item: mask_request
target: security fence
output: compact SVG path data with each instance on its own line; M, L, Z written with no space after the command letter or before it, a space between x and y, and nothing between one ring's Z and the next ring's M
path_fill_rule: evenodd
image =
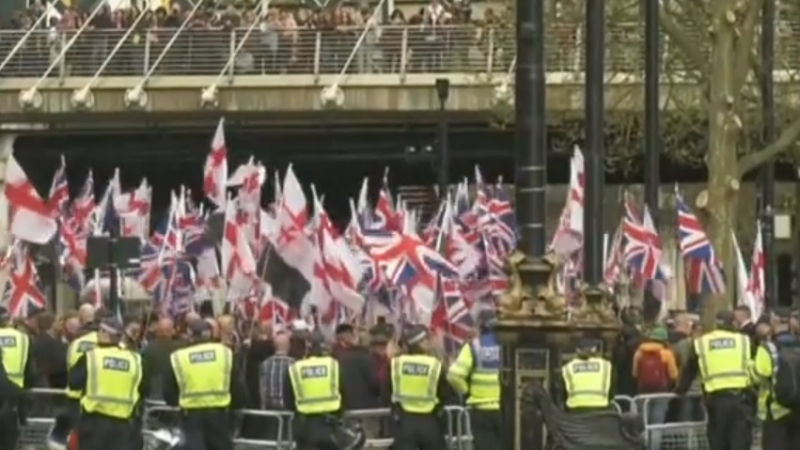
M613 403L620 413L635 413L643 419L645 437L649 450L709 450L706 436L707 420L700 395L695 393L680 397L673 394L652 394L633 397L627 396L616 396ZM237 450L288 449L292 447L292 414L288 412L246 409L237 412L235 416L236 435L235 442ZM33 405L27 425L22 428L18 449L41 449L45 447L46 436L54 422L54 417L63 404L63 391L54 389L32 389ZM360 421L367 436L366 448L377 449L389 448L393 442L388 433L389 408L350 411L345 414L345 420L355 420ZM451 450L471 450L473 437L469 417L469 409L459 406L447 406L446 410L448 443ZM161 402L147 401L143 418L144 431L152 431L160 428L176 426L179 420L179 410ZM760 449L760 429L756 425L753 435L753 450ZM247 428L259 430L256 434L238 432Z

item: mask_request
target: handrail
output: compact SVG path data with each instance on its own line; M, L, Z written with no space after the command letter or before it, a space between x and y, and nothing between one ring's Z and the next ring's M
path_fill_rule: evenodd
M101 10L106 7L108 0L100 0L72 37L64 46L46 70L30 89L30 92L35 93L41 84L57 66L61 65L65 56L71 47L75 44L82 33L86 30L89 25Z
M126 91L125 98L128 101L133 98L137 100L141 98L143 88L152 76L158 66L175 43L178 37L186 28L191 22L197 12L204 3L203 1L197 1L193 6L189 13L164 47L161 52L153 63L148 69L143 78L135 87Z
M117 53L128 40L130 36L144 18L148 15L149 11L147 8L143 8L131 25L117 42L101 65L95 72L89 81L81 89L76 89L73 93L72 100L74 105L90 103L93 103L93 100L89 100L89 91L100 76L110 63Z
M4 69L16 54L24 45L27 40L39 27L44 19L48 17L52 5L47 2L47 7L26 32L20 40L16 44L0 64L0 73Z
M226 63L220 71L218 75L205 91L201 95L201 101L216 103L215 98L218 84L226 74L234 65L237 56L244 47L253 31L260 25L260 20L254 20L246 30L244 34L235 46L232 45L232 50ZM269 9L270 0L262 0L258 6L257 19L263 19ZM236 31L233 31L232 36L236 37ZM230 41L233 45L234 40ZM233 73L229 74L232 78Z
M131 25L117 42L101 65L95 72L91 79L87 82L83 89L90 89L99 78L102 73L107 67L117 53L127 41L132 33L136 30L139 24L148 14L150 10L143 9L139 14Z
M350 65L369 32L373 31L379 11L381 11L386 0L380 0L378 4L364 24L364 28L349 55L336 79L329 88L329 92L333 93L337 92L342 82L345 78Z

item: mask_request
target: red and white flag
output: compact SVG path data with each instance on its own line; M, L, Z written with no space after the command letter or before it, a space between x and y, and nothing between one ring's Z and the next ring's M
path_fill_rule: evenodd
M227 279L229 290L228 300L237 300L246 297L251 289L256 269L256 263L250 247L237 217L237 201L229 200L226 207L224 228L221 249L221 267L223 276ZM232 298L231 292L236 292L239 298Z
M13 235L22 240L39 244L44 244L50 241L58 228L56 219L52 215L50 209L40 196L12 154L7 163L4 194L8 203L10 214L10 230Z
M208 199L214 203L220 208L224 208L226 199L226 186L228 175L227 150L224 132L224 118L221 118L217 126L213 139L212 139L210 152L207 157L204 168L204 193Z
M762 231L760 221L757 226L757 234L753 250L749 278L745 292L750 293L753 303L751 307L754 311L754 317L759 317L764 310L765 298L765 276L764 271L765 265L763 248Z

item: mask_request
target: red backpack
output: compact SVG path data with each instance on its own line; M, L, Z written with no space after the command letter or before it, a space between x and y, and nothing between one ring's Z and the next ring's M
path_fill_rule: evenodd
M660 349L642 350L637 363L637 380L638 394L659 393L668 391L670 382L667 368L662 358Z

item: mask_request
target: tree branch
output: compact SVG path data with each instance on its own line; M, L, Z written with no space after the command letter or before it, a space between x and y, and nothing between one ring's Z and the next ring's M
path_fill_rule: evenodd
M761 9L763 0L750 0L746 6L745 17L740 22L737 28L738 34L736 42L734 85L732 92L739 93L746 82L751 69L751 57L753 53L753 48L756 43L755 35L757 20L760 16Z
M706 74L708 73L708 61L699 49L696 42L687 37L687 31L673 20L669 12L662 5L660 8L659 21L661 26L670 39L686 56L689 60L697 69Z
M790 149L790 148L800 137L800 117L793 122L781 134L775 141L759 151L748 154L739 159L737 169L739 180L747 174L761 165L774 159Z

